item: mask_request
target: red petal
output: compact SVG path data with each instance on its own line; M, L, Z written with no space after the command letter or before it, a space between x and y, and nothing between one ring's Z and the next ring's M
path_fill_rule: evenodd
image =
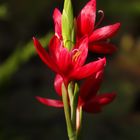
M71 75L71 77L76 79L79 80L77 79L82 79L90 76L94 74L95 73L96 73L104 68L104 67L106 63L106 59L104 58L102 59L100 59L96 61L89 63L81 67L76 69Z
M62 86L63 79L58 73L55 78L54 85L54 87L59 96L62 96L61 88Z
M85 35L91 33L93 31L95 22L96 14L96 0L90 0L86 5L81 11L80 14L77 19L77 33L79 38L80 38Z
M107 54L111 54L117 51L117 47L116 49L115 45L109 43L103 42L105 43L100 42L102 43L98 42L100 43L96 42L98 43L89 44L89 50L95 53Z
M72 65L71 57L70 52L67 50L68 49L63 47L60 52L59 57L59 59L57 63L58 63L59 68L62 73L63 74L67 76L72 69L73 68Z
M53 14L53 18L55 26L55 35L59 38L61 39L62 38L62 34L61 23L61 18L62 16L60 11L56 8L55 9Z
M34 37L33 36L34 45L36 49L38 54L44 63L47 64L50 68L56 72L58 71L57 68L56 64L55 63L50 57L48 53L46 51L41 45L38 40Z
M58 37L54 35L50 41L49 48L49 52L53 60L54 59L56 61L60 60L59 59L59 57L60 51L62 47L62 43L58 38Z
M73 50L73 52L77 50L78 50L77 53L79 52L80 54L78 58L77 56L77 60L75 62L75 67L77 67L81 66L85 63L88 53L88 39L86 36L85 38L80 40L80 42L76 44L76 49Z
M87 78L83 83L80 89L80 94L79 94L81 101L86 102L88 100L89 100L94 97L97 93L100 87L103 77L103 71L104 70L100 71L93 75Z
M58 108L63 107L63 102L62 101L49 99L40 97L37 96L36 99L43 104L48 106L57 107Z
M97 41L102 40L103 40L113 37L111 36L115 36L114 35L118 30L120 27L120 23L118 23L111 25L107 26L97 29L91 34L89 38L89 42Z
M113 101L116 96L117 95L113 93L111 94L107 94L99 95L86 102L85 103L83 106L84 111L88 112L89 113L97 113L101 111L103 105L109 104L109 103Z
M107 94L103 94L96 96L96 99L95 99L100 105L104 105L108 104L114 100L116 96L116 94L114 93L105 93Z

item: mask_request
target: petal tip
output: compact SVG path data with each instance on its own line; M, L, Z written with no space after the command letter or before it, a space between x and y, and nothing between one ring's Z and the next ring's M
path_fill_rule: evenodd
M53 12L53 17L54 21L58 21L57 20L61 15L61 13L58 8L55 8Z
M60 14L61 13L58 8L55 8L53 13L53 17L55 14Z
M34 36L32 37L33 41L36 41L36 38Z
M35 47L39 44L40 44L38 40L33 36L32 38L34 43Z
M35 96L36 99L41 102L42 100L42 98L38 96Z
M59 100L55 100L46 98L41 98L43 97L36 96L35 98L40 102L45 105L48 106L57 107L58 108L62 108L63 106L63 102Z
M102 63L103 61L104 67L106 64L106 57L102 58L101 59Z
M114 24L114 29L115 27L116 31L118 31L121 25L121 24L122 23L118 22Z
M119 22L115 24L119 27L121 26L121 23Z
M112 102L116 97L116 93L110 93L108 94L104 94L103 93L102 98L99 99L99 104L102 105L106 105Z

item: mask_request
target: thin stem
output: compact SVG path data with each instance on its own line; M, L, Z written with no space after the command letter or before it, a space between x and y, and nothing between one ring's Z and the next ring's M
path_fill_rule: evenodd
M77 140L77 137L75 136L70 138L68 139L70 140Z
M75 132L76 130L76 112L78 101L78 96L79 88L76 82L74 89L73 98L71 108L71 118L74 128Z
M71 109L71 117L72 123L74 127L75 132L76 130L76 110L72 104Z
M76 130L77 140L80 136L80 133L81 129L82 125L81 127L82 123L82 107L81 106L77 108L77 112L76 121Z
M74 105L74 92L73 94L74 88L74 84L71 82L68 86L68 92L70 103L71 115L71 119L74 131L76 130L76 109Z
M64 84L62 84L62 98L64 106L65 119L66 119L67 128L69 139L70 140L78 140L76 138L76 134L74 130L73 129L72 122L71 121L69 108L68 97L66 88Z

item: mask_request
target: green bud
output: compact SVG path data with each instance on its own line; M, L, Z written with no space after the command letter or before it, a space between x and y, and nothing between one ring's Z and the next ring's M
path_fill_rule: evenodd
M74 21L73 12L73 10L71 0L65 0L64 2L64 6L62 14L62 33L64 44L65 47L69 50L71 50L73 46L75 37Z

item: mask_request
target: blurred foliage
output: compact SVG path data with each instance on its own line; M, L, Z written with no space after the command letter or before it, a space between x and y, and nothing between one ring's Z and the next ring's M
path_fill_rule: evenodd
M131 14L139 15L140 13L140 8L139 4L140 6L140 1L134 0L135 1L128 0L120 1L120 0L113 2L115 1L109 0L108 0L109 4L105 7L109 10L107 11L111 11L109 12L113 11L114 13L118 13L122 14L120 13L133 15Z
M36 52L34 47L33 45L33 41L30 42L23 46L25 47L20 47L20 46L15 49L15 50L4 63L0 65L0 86L6 82L8 80L9 80L12 75L19 69L22 64L27 62L35 53ZM52 36L52 33L47 33L49 34L42 38L41 37L40 42L43 44L41 45L47 47L49 41Z
M5 19L7 16L7 6L5 5L0 5L0 19Z
M14 0L8 1L2 0L0 3L0 97L0 140L37 140L58 139L64 140L67 138L65 126L65 122L63 114L63 110L56 109L47 107L37 102L34 98L35 94L40 96L57 98L52 85L54 78L54 74L48 70L38 57L35 57L35 48L33 47L32 36L38 35L41 42L44 47L46 47L52 35L50 32L53 28L52 14L55 7L60 8L62 12L63 1L59 0L46 1L46 0L37 1L31 0ZM118 51L114 56L107 55L108 61L105 73L105 77L101 89L101 93L114 91L118 94L116 100L111 104L107 106L101 114L94 115L84 114L83 128L82 135L82 139L97 140L105 139L112 140L130 140L132 139L139 140L140 136L139 132L140 128L140 19L140 0L119 0L115 1L111 0L102 1L97 0L97 10L102 9L106 14L101 26L114 23L120 21L122 25L120 31L117 36L112 39L111 41L118 46ZM76 16L80 10L88 0L78 1L80 0L73 0L74 10ZM98 22L99 15L97 15L97 20Z

